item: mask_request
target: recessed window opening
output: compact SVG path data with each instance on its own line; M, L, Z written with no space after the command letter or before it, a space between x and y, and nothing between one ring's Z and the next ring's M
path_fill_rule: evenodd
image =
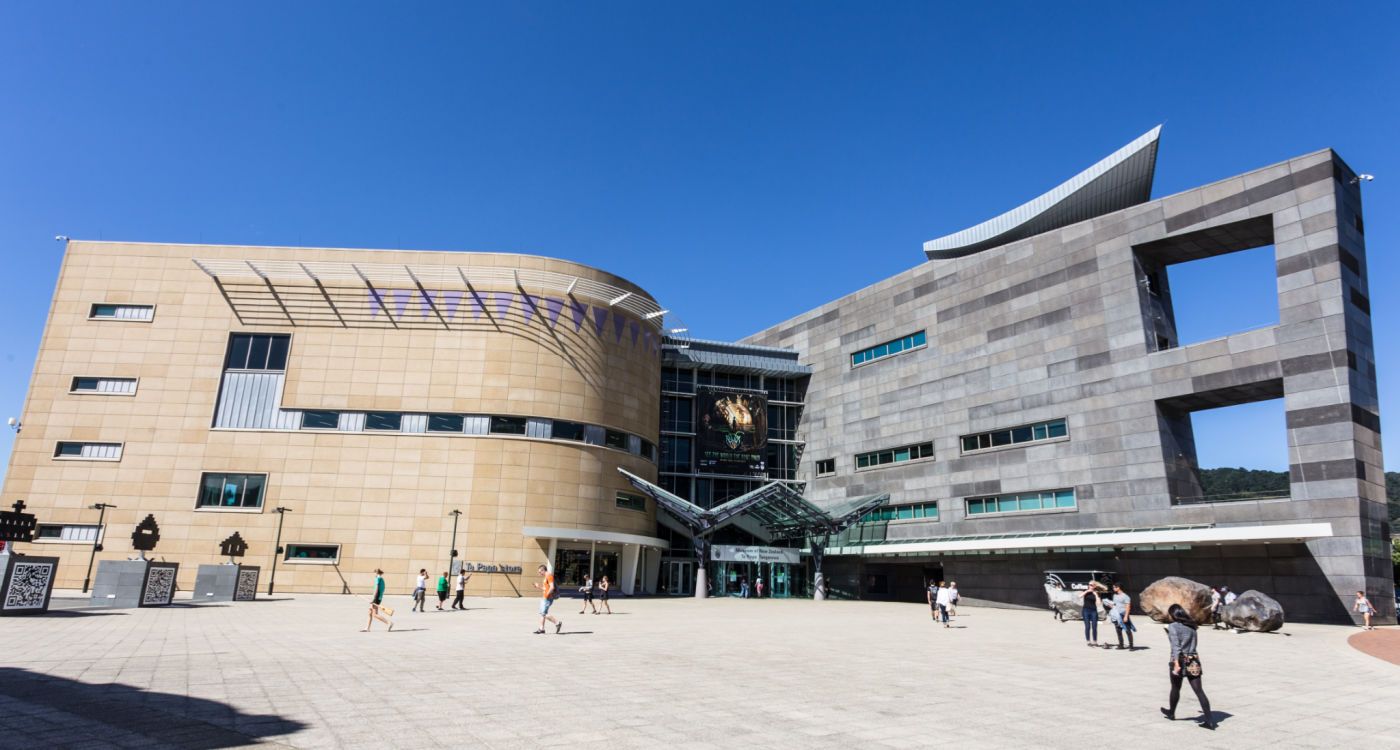
M1335 479L1337 470L1354 469L1354 464L1341 465L1336 462L1306 462L1290 467L1284 402L1283 398L1243 401L1219 406L1203 404L1191 409L1172 408L1170 404L1161 406L1162 421L1167 427L1163 438L1168 477L1174 502L1181 504L1209 503L1286 498L1290 496L1290 469L1300 474L1296 479Z
M397 413L368 412L365 416L365 430L391 431L397 431L401 430L403 414Z
M836 473L835 458L819 460L816 463L816 476L821 477L834 475Z
M490 419L490 433L495 434L520 435L526 434L526 418L519 417L491 416Z
M223 509L242 508L261 508L266 480L266 474L205 473L202 478L200 493L197 502L197 508L219 508Z
M340 544L287 544L284 559L288 563L306 563L335 564L339 562L340 550Z

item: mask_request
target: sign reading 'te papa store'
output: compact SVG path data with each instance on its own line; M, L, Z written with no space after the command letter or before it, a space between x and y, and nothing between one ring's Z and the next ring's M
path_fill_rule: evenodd
M712 557L713 561L760 563L775 563L796 564L800 563L800 554L799 549L759 546L713 545L712 550Z

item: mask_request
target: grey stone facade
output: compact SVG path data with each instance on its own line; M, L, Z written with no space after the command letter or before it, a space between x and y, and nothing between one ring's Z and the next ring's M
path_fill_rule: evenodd
M1234 589L1257 588L1278 597L1295 620L1348 621L1353 593L1364 588L1389 622L1395 618L1360 192L1352 171L1329 149L956 259L931 261L751 336L744 343L795 348L813 369L798 437L806 443L800 476L814 502L888 492L893 504L938 502L939 521L890 522L888 540L1205 524L1219 527L1326 522L1333 535L1294 543L1195 546L1189 549L998 555L931 556L924 560L832 558L854 569L883 564L937 565L971 597L1025 604L1043 603L1038 570L1060 567L1115 567L1138 590L1159 574L1178 573ZM1189 415L1194 410L1271 398L1284 399L1291 478L1288 499L1205 503L1201 496ZM1276 253L1279 324L1200 343L1178 346L1165 267L1171 264L1272 244ZM1073 488L1076 508L968 518L967 498ZM963 453L961 436L1063 418L1068 438ZM855 454L932 441L934 458L857 471ZM852 352L925 330L928 346L853 367ZM836 475L815 477L815 461L836 458Z

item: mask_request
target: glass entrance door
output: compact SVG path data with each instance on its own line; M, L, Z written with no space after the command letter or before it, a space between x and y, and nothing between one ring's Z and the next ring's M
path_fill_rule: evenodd
M772 572L771 577L771 584L772 596L776 598L786 598L791 596L791 576L790 565L776 563L771 565Z
M681 596L687 596L694 594L694 586L695 574L694 563L690 561L666 561L663 565L663 591L670 595Z

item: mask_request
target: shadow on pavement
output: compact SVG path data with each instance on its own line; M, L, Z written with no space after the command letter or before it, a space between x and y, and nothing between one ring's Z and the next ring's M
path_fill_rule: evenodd
M16 668L0 667L0 702L6 705L0 713L0 725L7 741L41 735L45 738L42 744L67 746L94 742L128 744L121 740L141 738L150 744L189 748L227 748L253 744L265 737L290 734L306 727L304 723L272 715L246 714L225 703L175 694L155 692L117 683L91 684ZM116 733L131 733L132 738L122 738Z

